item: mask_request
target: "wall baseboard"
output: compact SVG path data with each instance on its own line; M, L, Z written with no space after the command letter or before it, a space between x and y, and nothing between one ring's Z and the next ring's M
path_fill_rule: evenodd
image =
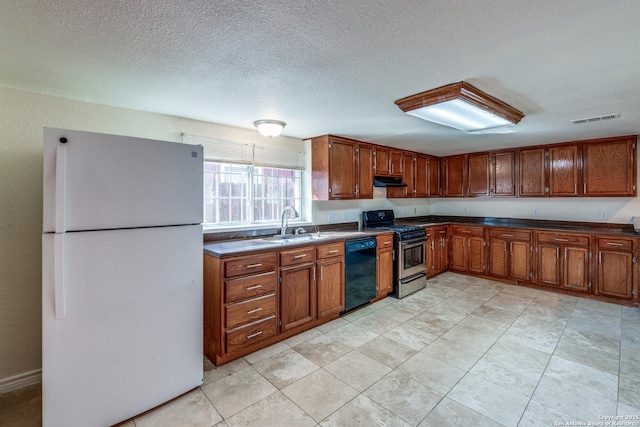
M42 382L42 373L41 369L35 370L19 374L11 377L0 379L0 394L8 392L25 387Z

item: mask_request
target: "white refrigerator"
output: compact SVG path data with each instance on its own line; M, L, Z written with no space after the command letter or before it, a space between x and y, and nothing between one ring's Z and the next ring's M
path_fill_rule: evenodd
M203 162L201 146L68 130L44 128L42 272L42 357L43 423L44 427L107 426L121 422L167 401L200 385L203 379L202 266Z

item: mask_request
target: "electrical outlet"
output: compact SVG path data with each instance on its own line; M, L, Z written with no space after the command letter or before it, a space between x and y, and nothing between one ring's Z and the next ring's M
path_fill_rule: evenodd
M608 219L608 212L605 210L600 210L599 213L599 219L604 220Z
M417 207L414 207L414 213L413 211L414 215L417 215Z
M345 211L347 210L343 211L343 220L346 220L347 218L347 211Z
M539 212L538 208L533 208L532 213L533 216L535 217L539 216Z
M403 207L401 208L400 209L400 213L403 217L405 214L405 208Z
M469 208L465 207L463 209L463 214L467 214L468 213L468 209Z
M335 214L335 213L331 212L333 213L328 213L327 218L328 222L330 223L334 223L336 221Z

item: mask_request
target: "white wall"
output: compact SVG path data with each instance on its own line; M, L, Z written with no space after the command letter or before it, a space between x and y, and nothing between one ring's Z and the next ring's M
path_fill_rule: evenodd
M111 107L4 88L0 88L0 383L10 377L40 369L41 365L41 241L42 219L42 143L43 127L56 127L150 138L171 141L181 141L181 133L186 132L200 135L255 143L260 145L275 144L303 150L302 141L294 138L280 137L268 140L252 129L245 129Z

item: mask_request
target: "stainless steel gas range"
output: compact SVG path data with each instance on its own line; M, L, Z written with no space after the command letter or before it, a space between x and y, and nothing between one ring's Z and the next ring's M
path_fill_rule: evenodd
M393 295L398 298L402 298L426 286L426 232L423 228L409 225L395 224L395 216L393 210L375 210L363 212L363 225L367 228L387 229L394 231L394 288Z

